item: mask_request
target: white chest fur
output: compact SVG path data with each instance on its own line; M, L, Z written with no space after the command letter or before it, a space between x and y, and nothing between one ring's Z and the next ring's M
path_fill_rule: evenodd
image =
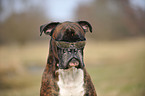
M84 96L85 91L83 86L84 82L84 73L82 69L78 69L73 67L72 68L67 70L61 69L58 70L59 74L59 80L57 84L58 84L60 90L59 91L59 96Z

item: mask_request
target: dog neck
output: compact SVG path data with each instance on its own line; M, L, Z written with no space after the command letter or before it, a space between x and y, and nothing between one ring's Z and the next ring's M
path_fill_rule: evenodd
M72 68L64 70L65 69L59 69L58 71L59 75L58 77L59 79L57 83L59 87L59 96L84 96L85 92L84 87L84 74L83 69L78 69L74 67L72 67Z

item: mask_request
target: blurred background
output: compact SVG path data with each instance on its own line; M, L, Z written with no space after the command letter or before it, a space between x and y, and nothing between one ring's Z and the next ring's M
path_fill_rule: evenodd
M40 25L48 23L55 21L63 22L64 21L74 21L83 20L87 21L91 24L93 28L93 32L92 34L88 32L86 35L87 40L87 44L85 48L85 54L84 58L87 69L92 79L96 89L98 96L145 96L145 41L145 0L42 0L0 0L0 96L39 96L39 92L40 88L42 72L45 67L48 54L48 50L50 37L43 34L40 38Z

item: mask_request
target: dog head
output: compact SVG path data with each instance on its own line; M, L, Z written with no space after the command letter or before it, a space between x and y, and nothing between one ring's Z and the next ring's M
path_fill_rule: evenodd
M41 36L43 32L47 35L50 35L51 37L51 42L50 40L52 52L55 58L57 58L58 63L56 64L59 69L67 69L71 67L83 68L84 67L83 54L83 50L85 46L86 41L85 34L85 33L89 31L92 32L92 28L90 24L86 21L70 22L66 21L68 22L58 23L60 22L54 22L40 26L40 36Z

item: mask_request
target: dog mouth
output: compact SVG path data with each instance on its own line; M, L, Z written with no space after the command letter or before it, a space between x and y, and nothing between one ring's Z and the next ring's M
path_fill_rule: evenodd
M72 48L60 48L62 47L58 46L60 47L57 46L58 56L58 64L57 65L58 69L68 69L73 67L78 68L79 68L83 69L84 65L83 56L83 48L73 48L71 47L74 45L70 46L72 45L68 46ZM75 45L78 46L80 45Z
M81 63L78 59L74 58L70 59L67 63L67 66L63 66L63 68L61 64L57 64L58 68L61 69L68 69L75 68L80 69L78 68L83 68L81 65Z
M68 62L68 67L77 67L75 68L79 67L79 61L77 59L73 58Z

